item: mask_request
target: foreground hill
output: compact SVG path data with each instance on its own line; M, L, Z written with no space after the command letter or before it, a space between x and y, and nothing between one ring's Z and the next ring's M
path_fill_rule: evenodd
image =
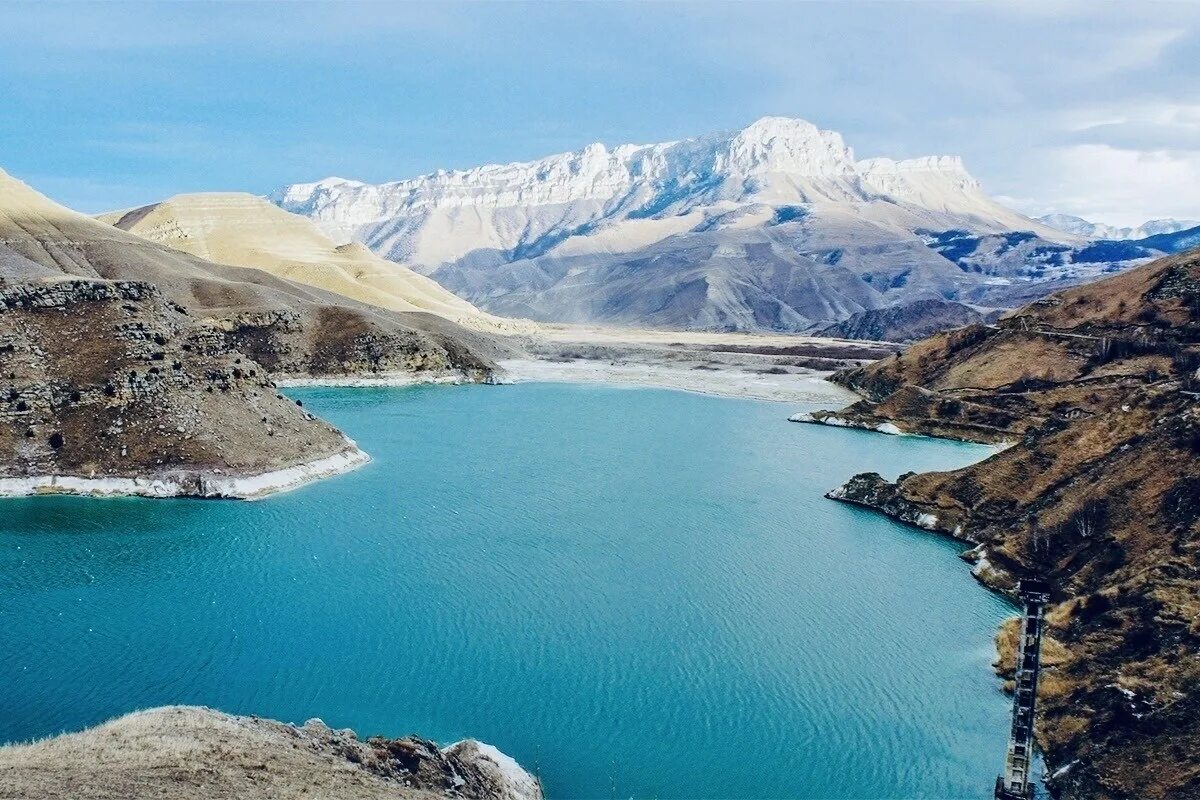
M889 515L970 542L976 577L995 588L1008 590L1021 575L1045 576L1055 589L1049 619L1051 664L1040 686L1039 742L1054 773L1051 786L1069 798L1194 797L1200 795L1200 365L1200 251L1189 251L1096 283L1049 296L988 327L978 325L932 336L897 356L834 377L866 398L845 411L804 415L797 419L955 437L977 441L1016 443L977 465L946 473L908 474L891 484L873 473L856 476L829 496L879 509ZM1011 630L1001 639L1002 649L1012 648Z
M536 780L494 747L468 740L443 748L418 738L359 740L351 730L334 731L316 719L298 727L255 717L239 717L197 707L166 707L130 714L92 729L30 744L0 747L0 797L28 800L137 800L166 797L178 800L291 800L317 797L362 800L430 800L449 796L473 800L540 800L542 793Z
M238 353L146 282L64 278L0 286L0 494L45 492L254 497L348 469L366 460L366 456L338 431L278 394L264 368Z
M256 496L349 468L367 459L349 439L276 393L274 379L393 373L480 380L491 374L489 339L428 313L398 314L252 269L216 264L146 240L58 206L15 179L0 175L0 495L36 492L127 493L150 495Z
M259 197L238 193L182 194L151 206L103 215L97 219L144 238L216 263L256 268L291 281L329 291L374 306L399 312L428 312L467 327L487 331L521 330L519 323L486 314L442 287L436 281L379 257L357 242L338 246L306 218L286 212Z
M951 300L990 308L1010 308L1061 287L1100 276L1127 258L1077 260L1085 240L1015 213L989 198L957 157L935 156L898 161L882 158L858 160L838 135L797 119L769 117L736 131L650 145L600 145L535 161L448 171L377 185L335 178L283 187L270 198L284 209L310 217L337 241L359 241L385 257L431 275L452 291L494 313L553 321L725 330L814 331L861 312L929 300Z

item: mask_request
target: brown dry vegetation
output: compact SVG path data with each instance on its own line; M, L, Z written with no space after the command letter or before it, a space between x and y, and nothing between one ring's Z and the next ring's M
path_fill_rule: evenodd
M895 485L862 475L845 498L908 520L932 513L940 530L977 544L973 556L986 556L989 568L976 574L998 589L1011 588L1014 576L1040 575L1053 582L1055 604L1048 615L1047 669L1041 686L1038 737L1051 769L1066 768L1050 784L1058 795L1071 798L1200 798L1200 406L1196 371L1200 364L1200 250L1161 260L1105 281L1052 295L1012 314L993 327L974 326L933 336L894 358L835 376L867 399L836 415L871 427L887 420L908 431L988 442L1011 440L1015 445L978 464L957 471L904 476ZM998 637L1002 666L1012 663L1011 631Z
M278 394L262 367L239 354L209 346L203 334L151 286L140 283L66 280L0 288L0 476L72 475L86 477L145 477L222 468L235 473L268 471L327 456L348 447L340 433Z

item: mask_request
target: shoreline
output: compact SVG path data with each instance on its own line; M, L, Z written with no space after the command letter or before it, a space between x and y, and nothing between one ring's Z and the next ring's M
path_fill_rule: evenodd
M1006 439L995 441L988 441L938 433L905 430L889 419L882 419L874 424L870 421L839 416L835 413L823 411L812 412L802 411L788 417L789 422L862 430L896 436L928 438L994 448L997 453L1013 446L1017 443L1018 439Z
M226 475L219 470L169 472L149 477L90 477L66 475L54 475L0 478L0 498L63 495L108 498L124 497L167 498L187 497L211 499L233 499L253 501L298 488L317 481L353 470L369 462L372 458L347 437L347 448L335 454L288 467L256 474Z
M318 377L286 377L276 378L274 382L277 388L340 387L362 388L375 387L399 387L425 385L460 385L480 382L471 379L465 373L442 373L425 376L417 372L387 372L370 375L346 375Z
M873 426L865 423L836 416L832 414L819 418L812 412L799 412L788 417L788 421L793 422L823 425L832 427L851 428L878 432L889 435L900 436L914 435L901 429L892 422L883 422Z

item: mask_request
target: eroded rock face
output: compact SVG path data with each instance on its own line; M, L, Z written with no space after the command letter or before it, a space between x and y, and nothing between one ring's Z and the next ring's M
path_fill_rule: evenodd
M203 477L254 475L354 450L342 434L278 393L263 366L229 348L148 283L65 279L51 282L0 286L0 477L14 479L65 475L96 480L129 478L169 480L191 487L189 493L203 494Z
M967 305L937 298L926 298L907 304L859 312L844 320L821 330L820 335L842 338L883 341L905 342L920 339L940 331L984 322L984 315Z

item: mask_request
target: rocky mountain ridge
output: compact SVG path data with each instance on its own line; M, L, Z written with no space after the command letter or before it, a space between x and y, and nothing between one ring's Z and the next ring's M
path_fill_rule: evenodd
M739 131L651 145L621 145L610 149L601 143L535 161L440 172L412 179L375 185L337 178L282 187L269 197L282 208L310 217L336 238L360 240L390 259L429 271L482 248L529 255L551 249L556 240L623 217L650 220L715 205L790 204L866 202L886 198L971 217L993 231L1039 225L989 200L957 157L939 156L898 161L881 158L858 161L839 135L798 119L768 116ZM452 242L427 229L427 214L474 209L478 217L461 220ZM1070 241L1070 236L1044 227L1041 233ZM542 216L535 211L541 206L564 208ZM639 244L651 244L656 239L643 237Z
M1078 216L1058 213L1036 217L1038 221L1053 228L1089 239L1120 240L1135 240L1157 235L1175 233L1200 226L1200 220L1166 218L1149 220L1137 226L1129 226L1123 227L1091 222Z
M741 130L651 145L590 146L536 161L449 171L378 185L336 178L282 187L270 197L284 209L310 217L337 241L360 241L379 254L432 276L455 293L494 313L550 321L718 330L816 331L859 313L922 301L944 300L991 310L1012 308L1062 287L1096 278L1161 253L1140 248L1128 252L1091 250L1089 259L1077 258L1086 240L1021 215L990 199L956 156L934 156L902 160L857 158L839 135L798 119L766 117Z

